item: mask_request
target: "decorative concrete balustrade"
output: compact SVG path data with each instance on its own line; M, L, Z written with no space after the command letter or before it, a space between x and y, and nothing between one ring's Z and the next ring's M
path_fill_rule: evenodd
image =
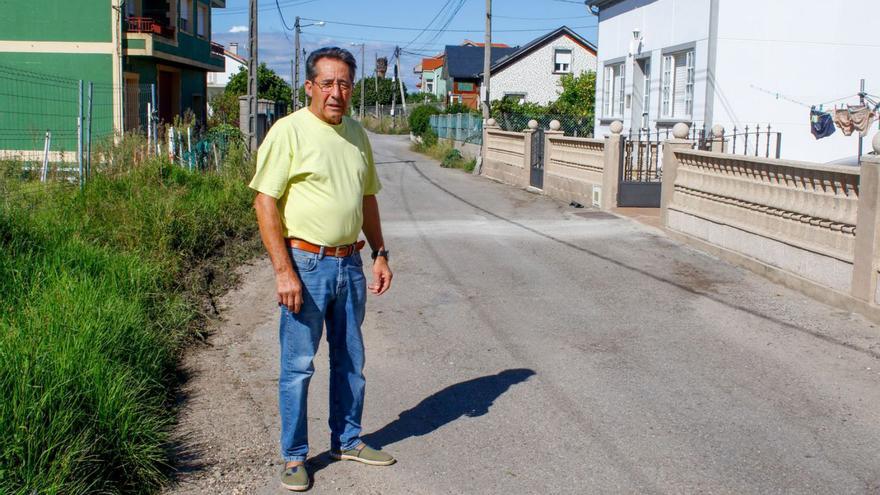
M543 155L544 172L543 193L566 202L575 201L584 205L594 204L597 198L600 208L610 209L616 206L620 155L620 148L622 124L612 125L612 134L604 139L565 137L557 120L550 122L550 129L544 132L545 137ZM484 127L484 155L482 175L519 187L529 187L530 177L532 137L537 128L537 121L529 121L529 128L522 132L509 132L498 129L494 119L489 119Z
M514 132L501 130L494 119L488 119L484 128L483 144L484 148L482 163L482 174L490 178L521 187L526 187L529 183L529 174L530 142L531 132Z
M830 303L877 317L879 297L877 284L880 249L878 222L880 218L880 145L880 137L875 137L875 155L866 156L861 167L833 166L692 150L688 141L676 139L665 142L662 208L664 224L668 233Z

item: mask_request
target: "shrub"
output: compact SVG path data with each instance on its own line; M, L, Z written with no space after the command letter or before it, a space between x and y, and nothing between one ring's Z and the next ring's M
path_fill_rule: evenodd
M447 151L441 162L441 166L445 168L460 168L455 166L464 159L458 149L452 148Z
M438 135L430 128L422 134L422 145L427 148L433 147L437 145L438 139Z
M412 133L417 136L423 136L427 131L431 130L430 123L430 117L439 113L439 110L430 105L420 105L411 112L409 116L409 126Z
M448 104L444 112L446 114L471 113L477 114L481 113L459 102L453 102L453 103Z

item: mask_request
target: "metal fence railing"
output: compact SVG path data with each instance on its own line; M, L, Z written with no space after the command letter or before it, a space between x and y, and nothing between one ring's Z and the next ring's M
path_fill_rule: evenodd
M528 122L533 119L537 121L539 127L549 131L550 123L554 120L559 121L561 126L559 130L564 132L564 135L575 137L593 137L594 123L593 117L585 117L557 114L546 114L538 116L530 116L525 114L511 113L504 113L495 118L498 126L503 130L508 131L520 132L528 129Z
M444 114L432 115L430 118L430 126L440 139L441 138L480 145L482 144L482 137L483 121L480 115L465 113L457 114Z

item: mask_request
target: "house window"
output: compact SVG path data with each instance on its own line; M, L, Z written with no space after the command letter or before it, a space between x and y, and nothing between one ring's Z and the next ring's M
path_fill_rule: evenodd
M604 69L603 100L603 115L606 117L622 117L624 108L624 67L622 62L617 64L606 65Z
M426 86L425 88L427 93L433 93L434 89L433 82L433 80L427 80L426 82Z
M180 0L180 31L191 32L192 26L191 24L193 15L193 6L192 4L193 0Z
M197 35L203 38L207 38L209 17L209 11L207 6L203 5L198 5L197 30Z
M556 49L554 52L554 73L571 73L572 51L567 49Z
M467 82L460 82L456 84L459 92L472 92L474 91L474 87L473 83Z
M526 97L525 93L506 93L503 98L503 100L508 101L513 101L519 104L525 103L525 99Z
M694 50L664 55L663 64L661 99L661 118L692 118L693 112L695 69Z

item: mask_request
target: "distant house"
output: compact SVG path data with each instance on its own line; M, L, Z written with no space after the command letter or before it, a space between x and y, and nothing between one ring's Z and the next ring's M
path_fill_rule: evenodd
M446 82L443 76L444 55L442 54L435 57L423 58L421 63L418 67L418 73L422 74L418 86L422 93L429 93L434 95L441 99L445 99L446 91Z
M514 99L519 102L527 102L546 104L555 101L559 94L559 79L566 74L578 75L584 72L597 70L597 47L566 26L563 26L534 40L494 63L491 68L490 90L492 99Z
M464 46L446 45L445 50L445 58L443 70L445 76L447 91L446 102L451 103L458 102L474 109L478 108L481 82L481 76L484 60L484 46ZM504 47L496 48L494 43L491 52L491 63L495 63L502 58L515 52L518 48Z
M595 135L607 134L612 121L621 120L626 130L667 128L681 121L706 130L719 123L729 133L758 125L782 132L781 153L782 158L826 162L852 158L857 152L857 139L839 132L817 141L810 132L810 106L823 104L826 111L834 104L857 104L861 78L867 81L866 93L880 94L880 69L876 29L853 29L853 19L880 19L880 3L876 0L850 0L845 7L820 0L590 0L586 4L598 14L599 73L597 78Z
M238 54L238 43L230 43L229 47L223 49L223 54L225 61L225 72L209 72L207 78L207 94L209 103L214 96L225 91L225 89L231 78L241 70L247 68L247 60Z

